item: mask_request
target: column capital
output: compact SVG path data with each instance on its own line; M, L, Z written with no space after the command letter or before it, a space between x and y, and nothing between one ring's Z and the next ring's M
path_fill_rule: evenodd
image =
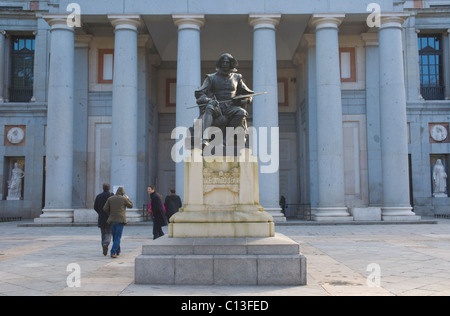
M173 14L172 17L174 23L178 28L178 30L187 29L193 29L200 30L205 24L205 15L201 14Z
M379 42L378 33L362 33L361 36L362 39L365 43L366 47L371 46L379 46Z
M108 15L108 18L114 27L116 31L119 30L123 30L123 29L135 31L137 32L139 27L140 27L142 22L141 17L140 15L128 14L120 14L116 15Z
M403 13L395 12L391 13L387 12L384 12L380 14L381 20L381 24L380 29L387 28L402 28L402 26L406 20L407 20L410 15L409 13Z
M69 15L65 14L44 14L42 17L47 23L51 28L51 31L56 30L64 30L73 32L74 28L68 25L67 20Z
M336 28L336 29L340 26L344 19L346 15L342 13L323 13L319 14L313 14L311 18L310 23L311 26L316 28L316 30L327 28Z
M4 35L6 35L6 31L4 30L0 30L0 35L6 36Z
M274 29L279 23L281 19L282 14L249 14L249 24L256 29L263 28L270 28Z

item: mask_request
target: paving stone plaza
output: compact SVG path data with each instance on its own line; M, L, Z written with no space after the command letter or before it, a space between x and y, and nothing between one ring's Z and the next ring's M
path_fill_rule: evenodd
M0 223L0 295L13 296L92 296L96 295L121 296L166 296L170 295L185 296L301 296L348 296L352 295L389 296L448 296L450 292L450 219L433 219L422 224L380 225L307 225L291 222L276 225L276 232L284 234L300 244L300 250L308 259L308 284L304 286L158 286L134 284L134 260L142 252L142 245L151 243L152 226L145 224L125 226L122 253L118 259L112 259L108 256L104 257L101 251L99 229L93 226L85 227L26 227L31 221ZM74 275L78 270L81 276L77 285Z

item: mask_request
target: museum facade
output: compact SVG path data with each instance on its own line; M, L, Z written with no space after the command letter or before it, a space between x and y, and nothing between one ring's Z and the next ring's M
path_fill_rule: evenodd
M215 72L217 59L223 52L231 53L239 62L238 69L250 90L268 93L254 98L246 121L268 143L263 160L261 148L252 147L260 159L259 190L261 205L279 220L284 220L279 201L286 200L285 216L325 221L368 220L403 221L416 220L423 216L450 214L447 184L450 165L450 1L361 1L179 0L11 1L0 4L0 217L34 218L38 221L73 222L81 210L92 212L94 201L104 182L123 186L136 207L129 217L138 221L148 200L147 185L154 184L165 197L173 187L184 198L184 163L173 161L173 151L180 136L176 128L192 126L198 113L194 91L199 89L206 75Z

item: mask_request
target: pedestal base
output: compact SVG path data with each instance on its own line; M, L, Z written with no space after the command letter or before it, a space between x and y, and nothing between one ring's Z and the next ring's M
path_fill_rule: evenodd
M307 283L306 258L300 254L299 244L283 235L277 233L275 237L263 238L171 238L163 237L153 241L148 245L143 246L142 255L135 258L135 284L184 285L303 285Z
M231 210L216 210L218 209L199 211L181 211L177 213L170 219L169 230L169 237L174 238L203 238L226 237L273 237L275 233L273 218L259 206L238 206ZM200 209L206 206L198 206Z
M250 223L181 223L169 224L169 236L175 238L199 238L232 237L236 238L243 237L265 237L274 235L274 223Z
M9 197L9 195L6 199L6 200L11 201L18 201L22 199L19 197Z

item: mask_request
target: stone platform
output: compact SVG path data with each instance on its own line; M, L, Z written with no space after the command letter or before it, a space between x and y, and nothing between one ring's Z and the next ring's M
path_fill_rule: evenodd
M171 238L163 237L153 241L148 245L143 246L142 254L135 259L135 284L170 285L306 285L306 258L300 253L299 244L281 234L275 234L275 237L259 238Z

